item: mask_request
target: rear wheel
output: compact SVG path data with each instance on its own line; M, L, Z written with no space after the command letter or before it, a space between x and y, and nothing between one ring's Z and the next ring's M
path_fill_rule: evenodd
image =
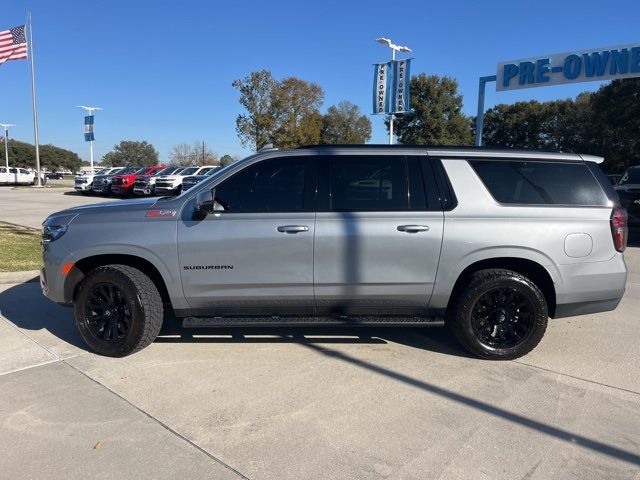
M138 351L152 343L159 333L163 318L163 303L157 288L150 278L138 269L123 265L107 265L92 270L83 281L75 300L75 317L77 326L82 336L92 350L102 355L114 357L122 357Z
M467 285L455 299L446 321L456 337L468 351L482 358L507 360L521 357L535 348L545 334L548 318L548 308L544 297L539 288L528 278L514 271L498 269L477 271L472 275Z

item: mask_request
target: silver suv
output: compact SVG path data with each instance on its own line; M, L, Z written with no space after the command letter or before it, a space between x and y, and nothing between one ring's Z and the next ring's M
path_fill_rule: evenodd
M41 275L42 291L53 301L74 307L77 326L92 350L107 356L125 356L150 344L159 333L165 311L181 318L184 327L235 325L361 325L412 326L446 324L467 350L484 359L514 359L532 350L543 337L548 319L615 309L624 292L627 273L623 256L627 237L626 215L612 186L597 164L603 159L586 155L495 149L368 146L321 146L260 153L221 169L179 196L125 201L73 208L51 215L43 224L44 268Z

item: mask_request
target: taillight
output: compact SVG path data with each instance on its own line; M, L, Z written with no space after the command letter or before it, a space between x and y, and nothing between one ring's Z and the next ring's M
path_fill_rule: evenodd
M610 221L611 228L614 245L618 252L623 252L626 248L627 244L628 232L627 222L628 218L626 210L623 208L615 208L612 213Z

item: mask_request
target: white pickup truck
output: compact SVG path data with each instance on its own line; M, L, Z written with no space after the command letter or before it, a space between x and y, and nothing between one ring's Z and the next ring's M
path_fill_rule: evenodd
M36 184L36 173L23 168L9 167L7 173L7 167L0 167L0 184L7 185L25 185ZM46 182L46 178L43 173L41 176L41 183L43 186Z
M93 189L93 180L95 176L102 175L106 175L113 174L124 167L108 167L100 170L93 174L90 173L86 174L77 175L74 180L74 189L84 194L91 193Z

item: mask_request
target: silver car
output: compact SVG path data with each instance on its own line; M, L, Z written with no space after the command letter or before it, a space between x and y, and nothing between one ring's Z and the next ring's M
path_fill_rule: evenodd
M603 158L574 154L476 148L373 146L309 147L286 151L268 150L218 170L177 197L134 200L74 208L51 215L43 224L43 250L42 291L53 301L74 307L76 324L90 348L106 356L126 356L150 344L159 333L165 311L170 311L188 327L231 325L349 325L424 326L446 324L467 351L486 359L514 359L532 350L543 337L548 319L615 310L624 292L627 273L623 255L626 244L627 217L610 183L597 164Z

